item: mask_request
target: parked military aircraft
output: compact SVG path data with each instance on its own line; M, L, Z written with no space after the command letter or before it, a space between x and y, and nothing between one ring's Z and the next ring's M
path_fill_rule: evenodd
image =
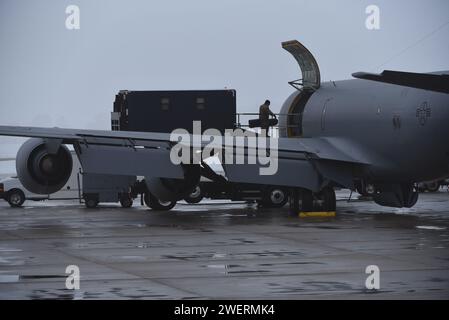
M280 120L281 129L277 152L278 170L274 175L259 175L260 165L223 163L227 181L287 186L300 191L301 211L314 211L318 203L322 203L320 210L333 211L336 205L334 187L355 188L370 188L377 204L394 207L413 207L419 198L415 183L449 177L449 145L446 140L449 135L449 72L419 73L385 71L380 74L354 73L356 79L321 83L319 67L312 54L296 40L282 43L283 48L290 52L298 62L302 73L302 79L290 82L296 89L283 105ZM16 159L17 173L23 185L34 193L51 193L61 189L71 173L71 159L66 144L73 145L85 172L92 173L134 175L145 176L149 191L161 200L180 200L193 190L202 174L214 179L213 171L204 163L175 165L170 161L170 154L173 144L168 134L6 126L0 126L0 135L34 137L22 145Z

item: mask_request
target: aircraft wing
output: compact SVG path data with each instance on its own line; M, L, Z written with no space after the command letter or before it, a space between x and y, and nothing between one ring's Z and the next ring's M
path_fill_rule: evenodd
M385 70L381 74L377 74L362 72L353 73L352 76L356 78L392 84L427 90L443 93L449 93L449 74L419 73L404 72Z
M88 138L98 138L121 139L149 140L154 141L169 141L170 134L164 133L156 133L134 132L118 131L96 130L71 129L55 128L31 127L13 126L0 126L0 136L34 137L39 138L63 139L64 143L71 143L77 141L82 141Z
M180 165L173 164L170 158L170 151L177 141L170 141L170 134L160 133L117 131L87 130L52 128L0 126L0 135L42 138L50 143L54 141L61 143L74 145L76 151L85 172L90 173L131 175L183 179L183 171ZM227 179L233 182L240 182L303 187L313 190L319 190L323 183L331 181L343 186L352 186L352 173L355 166L362 166L370 163L363 152L358 152L356 147L338 139L310 138L293 139L289 138L275 139L278 145L277 152L270 155L270 163L266 165L254 164L243 164L223 163ZM242 143L230 149L235 154L242 152L247 155L250 148ZM275 164L276 173L267 175L261 174L261 170ZM206 142L192 145L197 148L205 148ZM225 149L230 147L224 143L220 147ZM193 136L189 135L194 142ZM270 139L272 144L274 139Z

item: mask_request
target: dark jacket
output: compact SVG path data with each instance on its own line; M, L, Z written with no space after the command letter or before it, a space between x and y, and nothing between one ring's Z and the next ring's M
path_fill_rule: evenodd
M274 116L274 113L270 110L268 105L264 104L260 106L259 111L259 118L261 125L262 128L267 128L269 125L269 117L270 115Z

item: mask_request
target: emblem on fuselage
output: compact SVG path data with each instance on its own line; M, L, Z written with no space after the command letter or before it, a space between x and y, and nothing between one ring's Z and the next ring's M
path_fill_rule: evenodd
M429 117L430 119L431 115L431 108L428 104L427 102L423 102L417 109L416 112L416 116L418 119L419 123L423 126L425 125Z

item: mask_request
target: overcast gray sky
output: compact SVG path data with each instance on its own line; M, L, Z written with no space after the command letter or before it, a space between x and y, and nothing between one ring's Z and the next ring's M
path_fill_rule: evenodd
M237 90L239 112L255 111L266 98L272 99L273 110L278 111L283 101L292 90L287 81L299 78L299 69L293 58L281 48L281 41L297 39L310 49L319 63L323 80L347 79L355 71L381 71L385 69L407 70L421 72L449 69L449 24L396 57L398 53L415 43L449 20L449 0L416 1L406 0L341 0L337 1L297 0L262 1L258 0L165 0L161 1L113 0L0 0L0 125L25 125L104 129L110 129L110 114L115 95L120 89L139 90L170 89L208 89L233 88ZM81 30L66 30L66 7L72 4L80 6ZM366 15L365 8L373 3L380 8L380 30L368 30L365 26ZM8 140L3 138L3 147Z

